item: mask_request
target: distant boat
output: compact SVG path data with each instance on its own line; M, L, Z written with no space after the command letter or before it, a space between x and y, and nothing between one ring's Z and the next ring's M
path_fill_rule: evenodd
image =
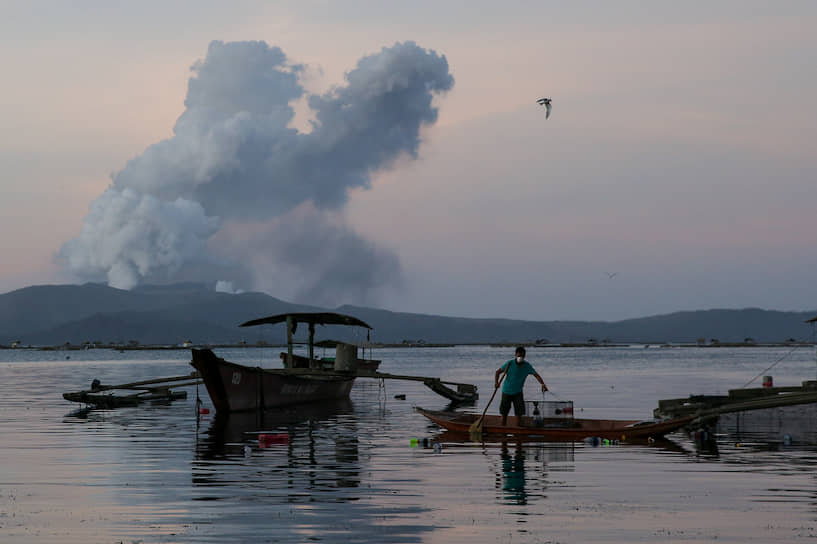
M265 369L233 363L216 356L211 349L192 349L192 364L203 380L216 411L221 412L236 412L275 408L291 405L348 398L359 369L365 372L374 372L381 361L361 359L357 357L357 346L337 341L335 357L316 359L314 355L314 339L315 325L337 325L356 326L368 329L373 328L357 318L342 314L322 312L281 314L249 321L239 326L286 323L287 335L287 353L281 353L283 369ZM299 323L307 323L309 332L307 356L293 354L293 335Z

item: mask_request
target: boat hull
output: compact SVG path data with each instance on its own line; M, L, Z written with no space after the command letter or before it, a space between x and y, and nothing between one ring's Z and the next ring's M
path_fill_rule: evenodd
M597 437L624 441L638 439L659 438L671 432L678 430L691 422L695 417L685 417L666 421L643 423L636 420L595 420L589 419L545 420L539 424L532 418L528 416L523 417L522 426L508 425L502 426L500 415L486 415L481 426L481 434L494 434L528 436L534 436L553 441L581 441L587 438ZM479 419L480 415L467 413L447 411L434 411L417 408L417 411L438 425L452 432L470 433L470 426Z
M335 373L317 371L307 374L290 374L237 364L218 358L210 349L193 349L191 364L199 373L217 412L237 412L269 409L298 404L348 398L354 382L355 376L341 376Z

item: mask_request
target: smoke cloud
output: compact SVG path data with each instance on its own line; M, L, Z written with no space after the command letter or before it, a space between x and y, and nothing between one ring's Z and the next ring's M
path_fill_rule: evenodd
M445 57L410 42L398 43L360 60L346 76L345 84L320 95L308 95L300 80L305 66L291 63L281 49L262 42L213 42L209 45L206 57L193 65L183 112L176 122L173 137L153 144L112 177L112 185L92 204L79 236L63 245L59 257L79 279L95 281L105 278L110 285L128 289L142 282L179 281L195 274L197 280L222 281L221 287L262 288L274 293L284 288L306 303L360 301L372 290L401 282L398 255L363 238L342 221L350 188L370 188L372 173L391 166L399 156L417 157L421 128L437 121L433 98L454 86ZM305 133L292 128L294 100L306 99L313 112L312 131ZM252 277L253 285L242 284Z
M146 277L171 279L186 261L204 249L206 240L219 229L219 218L206 216L200 203L180 198L168 202L127 188L121 191L110 188L92 203L79 237L66 243L62 250L72 270L91 276L96 272L104 272L109 285L129 290Z

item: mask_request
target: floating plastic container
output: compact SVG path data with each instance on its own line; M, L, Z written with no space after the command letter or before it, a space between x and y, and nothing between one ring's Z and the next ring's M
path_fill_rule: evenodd
M267 448L276 445L284 445L289 444L289 440L290 438L288 433L263 433L258 435L259 448Z
M585 443L594 447L598 447L601 443L601 438L599 437L588 437L584 439L584 443Z

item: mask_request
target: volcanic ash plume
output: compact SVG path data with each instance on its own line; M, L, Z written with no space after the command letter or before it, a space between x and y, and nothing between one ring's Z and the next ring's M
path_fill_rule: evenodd
M438 111L432 104L433 97L450 89L454 83L445 57L409 42L399 43L364 58L346 76L346 84L321 95L308 95L299 79L305 67L290 63L282 50L262 42L211 42L205 59L193 64L185 105L171 138L153 144L114 175L111 186L92 204L79 236L62 246L59 257L81 280L107 280L112 287L131 288L143 281L164 282L190 279L233 282L240 288L276 285L278 289L316 303L341 302L348 296L365 297L369 289L400 281L399 259L391 250L375 246L341 221L350 188L369 188L373 172L388 167L401 155L418 156L421 127L435 123ZM306 134L291 127L294 115L292 102L306 98L314 116L312 130ZM248 231L265 233L265 237L242 238ZM276 279L275 272L289 270Z

